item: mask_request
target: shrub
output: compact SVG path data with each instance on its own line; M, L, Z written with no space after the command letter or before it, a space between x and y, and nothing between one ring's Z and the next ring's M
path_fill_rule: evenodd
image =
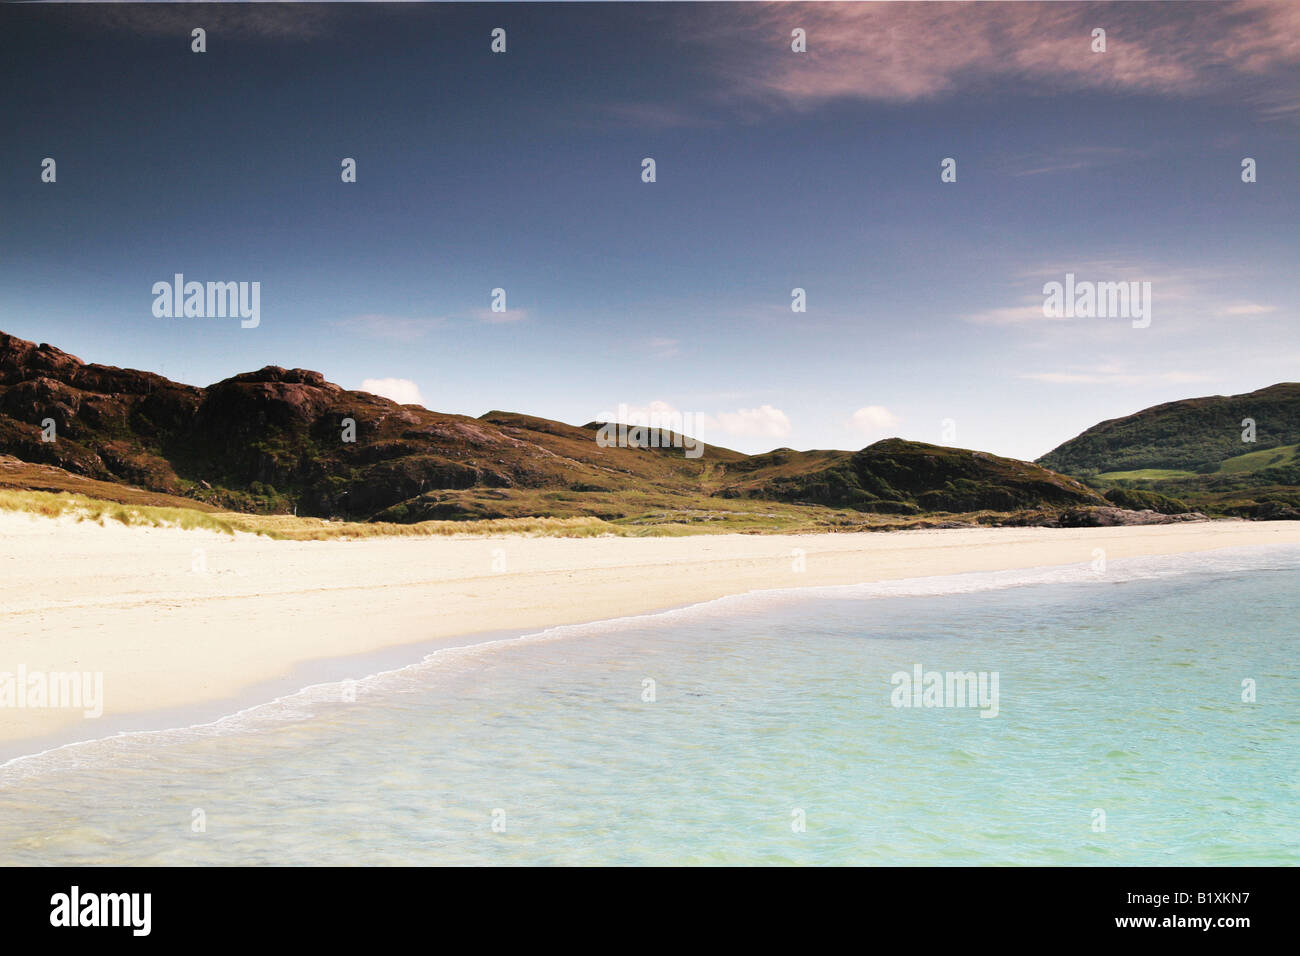
M1115 506L1131 510L1149 510L1164 514L1179 514L1189 512L1190 508L1181 500L1151 491L1122 488L1115 488L1106 492L1104 497Z

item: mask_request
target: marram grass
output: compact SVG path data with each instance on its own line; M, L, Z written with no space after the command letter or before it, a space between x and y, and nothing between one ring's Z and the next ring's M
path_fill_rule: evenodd
M78 494L0 489L0 510L16 511L54 518L66 516L75 518L79 521L90 521L103 525L110 520L129 526L172 527L209 530L230 534L239 529L236 523L214 514L183 508L130 505L101 500Z
M646 529L621 527L594 517L548 517L510 518L469 521L430 521L412 524L347 522L282 515L264 516L225 512L215 514L182 508L124 504L96 499L80 494L0 489L0 509L57 518L64 516L103 525L113 520L127 526L160 527L207 530L228 534L242 532L285 540L322 540L404 535L409 536L518 534L540 536L586 537L600 535L632 536L647 533ZM683 533L663 525L662 534Z
M744 533L750 534L843 532L898 529L917 526L914 520L858 513L852 515L823 508L782 506L778 511L659 507L641 514L610 519L593 516L531 516L468 520L434 520L412 523L346 521L288 515L262 515L233 512L207 512L189 508L112 502L73 492L48 492L0 488L0 510L22 512L54 518L67 517L103 525L113 521L129 526L208 530L226 534L249 533L279 540L344 540L390 536L488 536L511 535L580 538L602 536L638 537ZM978 526L1002 515L984 512L961 516L964 524Z

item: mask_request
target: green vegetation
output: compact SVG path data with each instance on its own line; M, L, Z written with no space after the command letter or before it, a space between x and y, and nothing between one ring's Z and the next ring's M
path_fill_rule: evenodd
M1192 477L1197 473L1190 471L1163 469L1140 469L1126 472L1111 472L1094 475L1094 477L1103 482L1114 482L1118 483L1148 480L1161 480L1175 478Z
M0 333L0 449L16 456L7 478L0 467L0 484L29 490L68 491L131 505L168 506L186 500L200 510L268 518L290 514L330 520L320 533L336 534L339 522L381 525L465 524L542 518L599 520L601 533L698 533L715 530L758 531L893 527L927 520L1102 504L1092 489L1037 466L958 449L888 439L860 452L778 450L754 457L712 445L689 458L675 435L649 430L661 447L605 447L595 439L602 422L579 427L512 412L492 411L476 419L438 413L330 384L318 372L269 366L202 388L178 385L150 373L84 364L74 356ZM57 420L58 440L44 443L30 423L48 416ZM587 533L595 526L584 522L565 531Z
M1144 480L1151 481L1190 478L1200 475L1237 475L1254 473L1267 468L1296 463L1296 453L1300 445L1288 445L1253 451L1219 462L1207 462L1194 470L1157 469L1152 468L1129 471L1106 472L1095 475L1098 480L1115 482Z
M214 515L236 530L290 537L354 537L377 533L695 534L718 531L754 533L1089 521L1086 511L1107 506L1176 514L1191 510L1256 517L1287 516L1300 480L1300 385L1279 385L1250 395L1176 402L1098 425L1033 464L962 449L887 438L859 451L777 449L757 456L708 445L700 457L687 457L680 447L604 447L595 440L601 422L578 426L497 410L476 418L438 413L333 385L316 372L270 366L202 388L179 385L150 373L84 364L74 356L0 333L0 453L0 488L71 495L130 507L94 512L127 523L176 520L144 509L181 508ZM1242 452L1241 418L1255 418L1260 446ZM45 443L32 423L50 417L57 421L58 440Z
M235 524L216 515L188 508L125 505L117 502L99 500L78 494L0 489L0 510L15 511L55 518L65 516L75 517L79 521L91 521L102 525L107 521L116 521L128 526L175 527L189 530L200 529L232 534L237 530Z
M497 518L493 519L424 521L410 523L337 521L281 515L201 512L190 508L131 505L91 498L82 494L0 489L0 510L16 511L54 518L66 516L102 524L113 520L129 526L166 527L255 534L281 540L347 540L385 536L487 536L509 534L556 537L618 536L623 537L672 536L725 533L790 533L881 530L932 526L925 522L901 521L822 509L757 507L699 511L671 509L610 521L590 516ZM987 514L969 516L972 523L998 523L1012 516Z
M1122 488L1115 488L1107 491L1104 496L1106 500L1119 507L1131 510L1150 510L1162 514L1183 514L1192 510L1184 502L1156 492Z
M1228 475L1253 473L1280 466L1296 464L1296 453L1300 445L1289 445L1249 452L1220 462L1215 473Z
M1109 498L1112 489L1158 494L1180 500L1188 507L1206 514L1258 518L1291 517L1300 483L1300 384L1284 383L1242 395L1192 399L1149 408L1128 417L1102 422L1039 459L1040 464L1077 476ZM1243 433L1249 435L1246 420L1255 422L1254 443L1243 442Z
M1254 452L1300 443L1300 383L1284 383L1236 396L1215 396L1174 402L1149 408L1123 418L1101 422L1040 458L1038 463L1064 473L1082 476L1127 473L1149 469L1196 472L1201 467L1241 456L1245 447ZM1255 444L1247 447L1241 438L1248 419L1255 423Z
M888 438L838 460L826 457L819 468L771 476L766 468L758 473L758 479L741 485L737 492L759 498L815 503L891 515L959 514L983 511L1007 512L1046 507L1062 508L1104 504L1100 497L1086 485L1038 466L985 453Z

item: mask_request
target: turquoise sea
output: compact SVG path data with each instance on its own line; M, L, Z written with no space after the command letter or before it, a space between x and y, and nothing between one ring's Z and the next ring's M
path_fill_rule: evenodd
M11 761L0 768L0 862L10 864L1293 864L1300 862L1300 682L1297 673L1300 548L1265 548L1111 562L1103 574L1086 565L829 588L761 592L654 615L573 627L442 650L406 667L345 683L321 684L204 726L116 736ZM921 671L997 674L997 716L969 706L901 707L891 677Z

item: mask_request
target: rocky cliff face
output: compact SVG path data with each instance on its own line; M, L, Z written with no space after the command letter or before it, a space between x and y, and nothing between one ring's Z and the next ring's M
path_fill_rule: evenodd
M303 514L364 516L431 489L448 488L567 485L573 476L609 480L605 470L634 463L618 460L639 455L634 449L598 449L589 431L561 426L580 458L566 458L530 439L530 431L404 405L371 394L344 390L313 371L270 366L201 388L174 383L154 373L89 364L48 344L37 345L0 332L0 449L24 460L52 464L92 478L135 484L157 491L210 499L239 508L244 497L291 500ZM43 422L53 421L55 441L42 441ZM355 441L344 441L346 419L355 423ZM606 457L604 470L594 462Z

